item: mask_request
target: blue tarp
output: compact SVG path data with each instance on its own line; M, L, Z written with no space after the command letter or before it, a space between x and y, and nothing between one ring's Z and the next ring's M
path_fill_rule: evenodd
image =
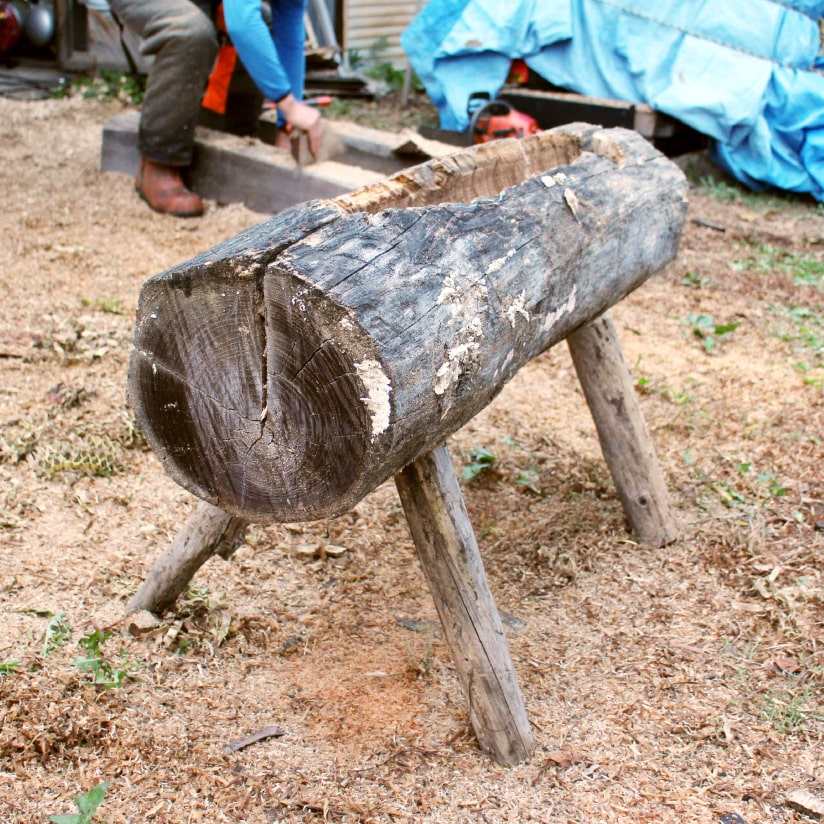
M738 179L755 189L774 187L824 198L824 61L818 21L824 14L824 0L431 0L403 33L401 41L412 65L438 109L443 129L464 130L469 126L467 107L470 94L484 91L494 97L505 82L512 59L522 58L531 70L555 85L584 95L646 104L675 118L713 139L713 157Z

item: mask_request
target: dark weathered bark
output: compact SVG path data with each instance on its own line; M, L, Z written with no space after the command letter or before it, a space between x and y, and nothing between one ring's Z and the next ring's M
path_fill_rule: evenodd
M630 373L624 359L618 338L610 318L605 315L577 329L567 340L578 377L596 426L603 454L615 483L629 525L641 542L654 546L663 546L677 539L677 528L663 476L635 392Z
M129 381L129 396L143 431L171 476L196 495L233 514L252 520L300 521L340 514L419 455L427 452L485 407L524 363L610 307L673 257L686 210L684 175L635 133L578 126L545 133L523 141L502 141L427 163L359 193L295 208L146 283L141 295Z
M482 561L447 447L441 446L417 459L395 476L395 480L411 531L470 710L470 719L481 747L500 765L511 766L527 759L532 752L533 740L524 702L510 655L500 618L485 577Z

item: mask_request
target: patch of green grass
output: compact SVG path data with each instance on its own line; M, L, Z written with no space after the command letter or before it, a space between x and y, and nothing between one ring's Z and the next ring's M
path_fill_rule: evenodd
M715 200L722 202L730 202L738 200L745 194L745 190L737 184L721 179L717 179L710 176L704 176L699 178L698 185L705 190L708 196Z
M777 272L791 275L795 286L811 286L824 292L824 261L818 256L785 249L781 249L765 244L754 246L751 252L735 260L732 264L732 268L738 271L771 272Z
M726 203L736 203L749 209L760 213L789 208L795 208L799 205L797 196L774 191L755 192L734 181L715 178L711 176L703 176L698 178L697 185L704 190L709 197L719 202Z
M0 662L0 678L13 673L17 671L19 667L19 662L15 661L11 661L7 662Z
M100 298L93 300L87 298L81 297L81 303L85 306L94 306L98 308L103 312L118 315L123 315L125 311L122 302L118 299L111 297Z
M762 715L777 732L784 734L793 734L803 729L811 723L824 721L824 709L815 691L809 687L799 693L787 692L781 692L770 690L763 696L760 709Z
M791 307L772 305L767 307L779 321L769 329L770 333L792 346L792 352L801 358L793 364L794 368L803 373L803 384L818 388L824 388L824 307L795 306Z
M90 99L106 101L111 100L118 100L127 105L141 106L145 95L146 78L141 75L135 75L109 70L101 70L95 74L76 77L68 86L55 92L54 97L64 97L78 95L85 99Z
M63 815L54 815L49 817L48 821L54 824L92 824L96 812L102 803L109 786L109 782L104 782L82 795L73 798L79 813Z

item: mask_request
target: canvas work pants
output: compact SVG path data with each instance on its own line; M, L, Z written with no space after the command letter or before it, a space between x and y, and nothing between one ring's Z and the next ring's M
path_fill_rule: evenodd
M216 29L209 16L190 0L110 0L111 9L120 23L135 32L142 40L141 53L155 57L148 76L145 95L141 110L138 147L142 156L154 162L174 166L188 166L192 159L195 130L198 121L201 101L218 49Z

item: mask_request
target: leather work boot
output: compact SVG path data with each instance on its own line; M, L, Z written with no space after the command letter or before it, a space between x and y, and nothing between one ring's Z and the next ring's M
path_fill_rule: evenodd
M193 217L203 215L205 205L200 197L186 188L183 182L180 168L156 163L143 157L135 181L135 188L142 199L155 211L180 217Z

